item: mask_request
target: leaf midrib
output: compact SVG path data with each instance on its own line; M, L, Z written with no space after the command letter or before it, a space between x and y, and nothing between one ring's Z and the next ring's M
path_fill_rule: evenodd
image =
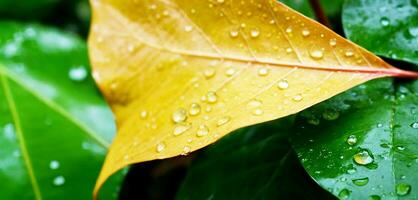
M74 117L71 117L71 114L69 113L63 108L58 104L43 97L35 91L32 89L26 86L23 81L22 82L18 76L16 76L0 63L0 76L5 76L11 79L25 90L31 94L39 100L57 113L58 113L69 121L71 122L84 131L81 131L98 143L98 144L107 149L110 145L106 140L102 138L92 130L82 123L81 121Z
M28 151L26 147L26 143L21 126L18 112L9 86L6 78L3 73L0 73L1 84L4 90L7 103L8 106L12 116L14 124L16 128L16 133L18 136L19 146L22 152L23 159L28 172L28 173L35 196L36 200L42 200L42 196L40 190L39 185L36 179L32 164Z

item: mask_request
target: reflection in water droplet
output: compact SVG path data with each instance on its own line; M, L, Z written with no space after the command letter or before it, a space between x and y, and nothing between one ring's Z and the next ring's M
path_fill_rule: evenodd
M323 58L324 54L323 50L319 49L314 49L309 52L311 57L314 59L318 60Z
M349 197L351 193L352 192L347 189L344 189L340 191L338 195L339 198L341 199L345 199L349 198Z
M355 145L357 142L357 137L354 135L350 135L347 139L347 143L350 145Z
M257 29L252 29L250 33L250 34L252 38L256 38L260 35L260 31Z
M331 38L329 42L330 46L334 47L335 45L336 47L337 41L334 37L332 40Z
M60 176L55 177L53 181L53 185L57 186L61 186L65 184L65 179L64 177L60 175Z
M364 150L362 150L353 156L353 160L356 161L354 162L360 165L366 165L371 164L374 160L372 156L370 155L368 151L363 149Z
M264 76L268 75L269 71L269 69L264 67L260 68L258 70L258 75L260 76Z
M196 136L201 137L208 135L209 131L208 127L205 125L200 125L198 130L196 134Z
M182 123L184 124L180 124L176 125L173 131L173 135L176 136L178 136L182 134L188 130L192 127L190 123Z
M79 67L72 67L69 72L69 78L73 81L80 82L86 79L88 74L88 73L86 68L82 66L77 66Z
M390 22L388 18L386 17L382 17L380 20L381 25L385 27L389 26L390 24Z
M215 92L211 91L209 91L206 95L207 102L212 103L216 103L217 101L217 96Z
M400 196L404 196L410 193L411 189L411 186L409 184L403 183L398 183L396 186L396 194Z
M289 88L289 84L287 80L280 80L277 84L277 86L278 88L283 90Z
M369 178L367 177L364 178L354 179L352 181L355 185L360 186L364 186L368 184L369 180Z
M177 110L173 112L172 117L173 122L178 123L184 122L187 118L187 113L186 109L182 108L181 108L177 109Z
M49 165L50 169L54 170L59 168L60 167L60 163L56 160L52 160L52 162L51 160Z
M201 111L201 107L200 105L196 103L192 103L190 106L189 110L189 114L192 116L194 116L198 115Z
M161 143L157 144L156 148L156 152L159 153L165 150L166 146L165 143Z
M231 118L227 116L228 117L223 117L218 120L217 122L217 126L222 126L226 124L230 121Z

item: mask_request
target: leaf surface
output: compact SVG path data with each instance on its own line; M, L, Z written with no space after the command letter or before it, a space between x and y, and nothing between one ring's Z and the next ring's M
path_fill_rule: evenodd
M95 86L89 75L89 67L85 42L74 36L53 29L31 24L22 24L10 22L0 22L0 147L0 199L46 199L90 199L95 180L114 131L112 115ZM109 183L109 187L100 192L104 199L115 199L121 175Z
M345 32L348 38L375 53L390 58L402 60L418 64L418 2L414 0L399 0L395 1L387 0L347 0L344 5L343 14L343 23Z
M390 79L384 79L362 85L345 93L301 113L296 121L295 137L293 139L294 146L306 170L320 185L342 199L418 199L418 177L416 173L418 169L418 120L417 116L418 102L418 81L395 83Z
M250 1L218 1L146 0L139 1L129 0L92 1L93 11L93 24L89 42L91 59L93 64L95 79L115 113L118 129L118 133L110 150L96 186L96 192L109 175L129 164L156 159L161 159L191 152L214 142L223 136L238 128L290 115L331 97L354 86L374 78L389 76L416 76L416 74L399 70L391 66L369 52L339 36L326 28L278 2L268 0Z
M241 129L230 135L222 139L214 145L204 150L192 164L184 181L177 195L176 199L186 200L201 199L212 199L216 200L225 199L309 199L334 199L332 195L320 188L306 173L302 167L288 141L288 134L291 133L292 121L292 117L287 118L264 124Z

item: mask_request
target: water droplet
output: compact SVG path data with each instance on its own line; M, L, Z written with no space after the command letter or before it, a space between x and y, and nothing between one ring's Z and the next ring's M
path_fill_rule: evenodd
M77 66L79 67L72 67L69 72L69 78L73 81L80 82L86 79L88 74L88 73L85 67L81 66Z
M292 32L292 28L288 27L286 30L286 33L291 33Z
M398 183L396 186L396 194L400 196L404 196L410 193L411 189L411 186L409 184L403 183Z
M250 34L252 38L256 38L260 35L260 31L257 29L252 29L250 32Z
M376 126L379 128L383 127L383 124L382 123L378 123Z
M235 74L235 72L236 72L234 68L230 68L226 70L226 74L227 76L231 76Z
M325 111L322 115L325 120L329 120L330 121L338 119L339 115L339 112L332 110L329 110Z
M231 30L229 33L229 34L231 38L235 38L239 36L239 31L234 29L235 30Z
M415 129L418 129L418 122L415 122L410 125L410 126Z
M336 47L337 41L334 37L332 40L331 38L329 42L330 46L334 47L335 45Z
M148 115L148 112L146 110L142 110L140 113L141 120L142 119L146 119Z
M183 124L176 125L173 131L173 135L176 136L178 136L182 134L188 130L192 127L190 123L181 123Z
M211 68L209 68L203 71L205 72L203 73L206 78L208 79L214 77L214 76L216 73L215 69Z
M288 53L292 53L293 52L292 47L291 49L290 47L286 49L287 54Z
M381 200L381 197L378 195L372 195L368 197L368 200Z
M306 37L310 35L310 31L306 29L302 30L302 34L305 38Z
M264 111L262 109L258 108L253 111L253 115L258 116L263 115Z
M347 139L347 143L352 146L353 144L354 146L357 142L357 137L354 135L350 135Z
M187 118L187 113L186 109L182 108L181 108L177 109L177 110L173 112L172 117L173 122L178 123L184 122Z
M184 26L184 30L187 32L191 32L193 29L193 27L189 25L185 25L187 26Z
M198 130L196 134L196 136L201 137L208 135L209 131L208 127L205 125L200 125Z
M53 185L57 186L61 186L65 184L65 179L64 177L60 175L60 176L55 177L53 181Z
M369 178L367 177L364 178L354 179L352 181L355 185L360 186L364 186L368 184L369 180Z
M390 24L390 22L388 18L386 17L382 17L380 20L381 25L385 27L389 26Z
M191 151L191 147L189 146L184 146L183 150L182 155L188 155Z
M249 107L258 107L262 105L262 102L261 101L256 99L252 99L248 104Z
M277 83L277 87L282 90L288 89L289 88L289 84L287 80L281 80Z
M347 50L345 53L345 56L348 57L352 57L354 54L355 53L351 50Z
M406 150L405 149L405 147L403 146L396 146L396 148L400 151Z
M340 191L338 195L339 198L342 199L347 199L350 195L351 193L352 192L347 189L344 189Z
M217 0L217 2L221 4L224 3L224 0Z
M215 92L211 91L210 91L206 94L206 98L207 102L212 103L216 103L217 101L217 96Z
M310 124L315 125L319 125L320 124L320 120L316 118L312 119L309 119L307 122Z
M264 67L260 68L258 70L258 75L260 76L264 76L268 75L269 71L269 69Z
M192 116L194 116L198 115L201 111L201 107L200 105L196 103L192 103L190 106L189 110L189 114Z
M158 144L157 144L156 148L156 152L159 153L160 153L165 150L166 147L165 143L160 143Z
M349 168L351 169L347 169L347 173L349 174L353 174L356 173L357 170L354 168Z
M353 158L354 162L360 165L366 165L371 164L374 160L367 150L361 150L361 151L354 155Z
M217 122L217 126L220 127L218 126L222 126L228 123L229 122L231 118L227 116L225 117L220 118Z
M300 94L298 94L294 96L293 99L294 101L299 102L303 100L303 96Z
M56 160L51 160L49 165L50 169L55 170L59 168L60 167L60 163Z
M318 49L314 49L310 51L310 56L314 59L318 60L323 58L324 54L323 50Z

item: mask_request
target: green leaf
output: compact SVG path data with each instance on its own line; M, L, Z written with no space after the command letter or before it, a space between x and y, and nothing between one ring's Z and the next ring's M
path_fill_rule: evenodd
M417 116L418 106L418 81L408 81L394 84L392 79L381 79L360 86L301 113L296 120L295 135L293 139L294 147L306 170L319 184L340 198L361 199L373 198L394 199L404 196L408 199L418 199L418 144L418 120Z
M9 22L0 22L0 147L0 199L90 199L92 195L92 190L110 141L114 133L115 129L111 112L102 99L90 76L87 53L85 42L76 37L57 30L36 25L28 25ZM114 199L121 175L108 184L113 185L113 190L107 189L103 190L103 199Z
M22 19L32 19L33 17L37 18L42 17L48 14L60 1L61 0L0 0L0 17L4 18L6 17L10 17Z
M371 51L379 55L391 58L407 61L418 64L418 2L414 0L347 0L344 6L343 13L343 22L345 33L349 39Z
M288 128L291 124L292 118L290 117L285 119L241 129L232 134L227 136L212 146L203 151L193 163L177 195L177 199L185 200L200 199L334 199L331 195L321 189L313 182L300 165L290 145L287 141Z

